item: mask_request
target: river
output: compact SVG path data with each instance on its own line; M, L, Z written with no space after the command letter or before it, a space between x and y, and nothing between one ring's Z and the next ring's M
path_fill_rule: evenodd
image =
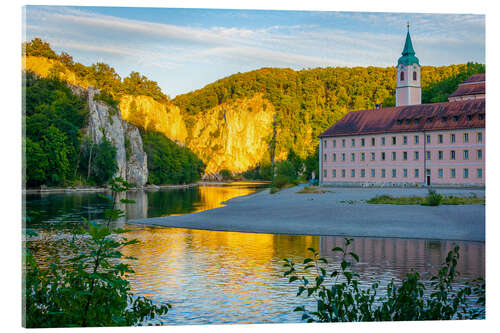
M129 277L134 294L151 297L155 302L172 304L172 309L161 321L166 324L283 323L294 323L301 322L299 313L291 311L298 305L313 303L309 300L296 296L297 286L291 286L283 275L283 259L288 258L301 263L309 254L307 248L311 247L320 250L320 254L328 259L332 266L338 266L339 257L332 257L331 248L342 245L343 237L279 235L196 230L128 225L125 218L117 224L132 229L127 238L135 238L141 241L128 247L122 252L139 259L130 263L136 273ZM355 269L361 276L361 284L368 285L373 280L379 280L383 289L391 279L402 280L411 269L418 271L426 278L435 273L454 244L460 245L460 258L457 269L462 273L458 280L459 285L478 276L484 276L485 266L484 243L386 238L371 238L359 237L354 239L352 250L360 256L360 262L355 265ZM30 226L38 230L39 234L33 241L40 247L36 256L42 261L56 251L57 239L69 237L69 227L83 217L99 220L109 204L95 193L63 193L59 194L31 194L26 196L26 208L29 215L33 216ZM222 186L202 186L185 189L163 189L155 192L133 191L127 193L127 198L136 200L136 204L126 206L128 219L190 213L220 207L224 201L233 197L250 194L261 189L263 184L235 183Z

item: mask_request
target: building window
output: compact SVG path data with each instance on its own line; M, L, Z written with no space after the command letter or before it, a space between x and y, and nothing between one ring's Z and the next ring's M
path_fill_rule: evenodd
M355 169L351 169L351 177L354 178L355 176Z
M373 151L371 154L371 160L374 161L375 161L375 154Z
M465 143L469 142L469 138L468 133L464 133L464 143Z
M392 152L392 159L393 161L396 160L396 152Z
M456 155L454 150L453 150L451 151L450 152L450 158L451 160L455 160L456 156L454 155Z
M355 154L353 153L351 153L351 161L355 161Z
M385 161L385 152L381 152L381 160L384 161Z
M482 178L482 170L483 169L479 168L477 170L477 178Z
M325 140L324 143L324 148L328 147L327 146L327 140Z
M336 148L336 140L333 140L333 147Z
M392 169L392 178L396 178L396 169Z
M375 169L371 169L370 171L370 175L373 179L375 176Z
M402 70L400 73L400 80L403 81L404 81L404 73Z
M408 171L405 167L403 170L403 177L406 178L408 177Z
M354 147L355 147L355 139L351 139L351 146Z
M392 138L392 145L396 145L396 138L394 135Z
M385 169L381 169L381 177L384 178L385 178L386 174L386 170Z
M414 135L414 140L415 144L419 144L419 137L417 134L415 137Z
M426 160L431 160L431 151L426 151Z
M438 170L438 176L439 178L443 178L443 169L441 168L439 169Z
M439 151L438 154L438 158L439 160L443 160L443 151Z
M438 141L441 145L443 142L443 136L444 135L440 134L438 136Z
M361 177L364 178L365 176L365 169L361 169Z
M363 137L361 140L361 146L364 147L365 145L365 140Z
M408 153L407 152L403 152L403 160L407 160L408 158Z
M426 143L429 144L431 143L431 136L430 135L426 135Z
M365 161L365 154L363 151L361 154L361 161Z
M344 169L342 169L342 178L345 178L346 176L346 170Z
M468 168L464 168L463 173L463 177L467 179L469 176L469 170Z
M385 145L385 137L382 137L381 140L381 144L384 145Z
M477 160L482 160L482 150L477 150Z
M467 121L472 121L473 117L473 115L467 115Z
M417 72L415 71L413 71L413 80L416 81L417 79Z
M324 169L324 175L323 175L325 179L327 176L327 171L328 170Z
M375 139L373 136L371 139L371 145L374 146L375 146Z
M346 160L345 153L342 153L342 161L345 161Z
M333 153L333 161L336 161L336 153Z
M451 134L450 139L451 143L455 143L456 139L456 138L455 134Z
M456 178L456 169L452 168L451 170L450 177L452 178Z
M403 136L403 144L406 145L408 144L408 140L407 136Z
M416 151L414 153L414 158L415 160L419 160L419 153L420 152Z
M327 159L327 154L324 154L324 160L326 163Z
M414 169L414 177L417 178L419 177L419 169Z
M344 139L342 139L342 147L345 147L346 145L346 140Z
M478 117L479 120L484 120L484 114L479 114Z
M468 160L469 158L469 152L468 150L464 150L463 152L463 156L464 160Z
M477 135L477 142L482 142L482 132L478 132Z
M332 177L335 178L336 178L336 169L332 169Z

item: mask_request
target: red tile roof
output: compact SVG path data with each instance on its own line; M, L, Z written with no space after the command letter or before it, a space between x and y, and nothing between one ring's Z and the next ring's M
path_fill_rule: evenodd
M475 128L485 128L485 122L484 118L485 110L485 99L463 100L462 101L415 105L356 111L350 112L334 125L320 135L322 137L389 133L406 132L415 132L441 130Z
M485 74L475 74L470 77L465 81L459 85L456 91L448 97L455 97L473 95L478 95L485 94Z

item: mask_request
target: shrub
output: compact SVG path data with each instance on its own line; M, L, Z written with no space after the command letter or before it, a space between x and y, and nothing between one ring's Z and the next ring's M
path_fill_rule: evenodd
M440 205L443 198L443 196L432 189L429 189L429 191L425 201L422 205L434 206L438 206Z
M145 320L160 315L166 314L171 307L169 304L155 306L149 298L133 296L127 276L134 272L129 265L119 261L122 259L131 260L136 258L124 256L121 252L121 248L137 242L120 236L128 230L110 228L110 223L125 215L124 212L114 208L117 201L116 193L127 191L129 184L120 179L115 179L111 181L113 197L101 195L113 203L113 207L105 211L106 221L103 226L86 220L87 229L74 232L73 239L67 240L73 253L61 263L53 258L49 258L50 268L46 269L39 267L32 254L35 249L25 249L24 264L24 274L25 282L23 291L25 311L24 326L29 328L50 327L124 326L139 325ZM122 198L121 203L129 204L134 202Z
M224 180L229 180L233 179L233 175L231 171L226 169L224 169L219 172L219 173L223 179Z
M316 310L310 311L304 306L297 306L294 311L302 312L302 320L309 322L333 322L378 321L442 320L483 318L485 313L485 283L481 277L456 289L453 285L455 277L459 274L456 270L457 262L459 258L459 249L458 245L448 253L445 262L437 274L431 278L431 289L429 294L424 284L421 280L418 272L411 271L403 281L398 284L393 280L388 284L386 292L379 296L377 294L379 282L372 283L369 287L361 287L358 279L360 275L352 270L352 260L359 261L358 255L348 250L353 239L345 238L344 247L335 247L331 251L341 253L340 267L327 272L328 259L322 258L314 249L309 248L313 256L303 261L304 271L312 269L316 272L314 280L310 282L305 276L299 276L294 262L288 259L284 259L284 266L287 270L284 274L289 283L299 283L297 297L304 293L309 297L313 297L316 301ZM480 307L473 309L469 306L473 299Z

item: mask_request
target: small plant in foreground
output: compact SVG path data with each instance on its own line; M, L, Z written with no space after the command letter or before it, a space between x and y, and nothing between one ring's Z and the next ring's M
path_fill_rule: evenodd
M316 310L310 311L304 306L296 307L294 311L302 312L302 320L309 322L335 322L441 320L484 318L485 294L485 282L481 277L461 288L454 288L453 283L458 273L456 269L459 253L458 245L448 253L445 262L437 274L431 278L431 287L430 294L426 293L426 288L418 272L410 272L405 279L398 284L393 280L388 284L386 292L381 296L377 295L379 281L368 287L362 288L359 281L360 275L352 270L352 260L359 261L358 255L347 250L353 239L345 238L344 248L338 247L333 248L332 252L338 252L342 255L340 266L331 272L327 272L328 259L322 258L314 249L308 248L313 254L311 258L306 258L303 263L305 271L313 269L316 275L313 281L309 281L305 276L299 276L294 262L288 259L284 259L284 266L287 270L283 275L288 278L289 283L299 283L297 297L305 293L307 297L313 297L316 302ZM471 309L469 305L475 296L478 308Z
M124 216L124 211L115 208L116 193L127 191L129 184L121 179L115 179L110 182L113 196L101 196L113 202L113 207L105 211L106 222L102 225L85 220L87 229L75 231L72 240L68 241L74 254L62 263L53 258L48 269L40 268L32 254L33 249L25 249L24 292L24 326L29 328L42 327L77 327L100 326L123 326L140 325L147 319L167 313L171 306L168 304L157 306L148 298L133 296L127 276L134 272L128 264L122 263L119 259L136 259L122 254L120 248L138 242L121 236L128 230L110 228L110 223ZM120 203L130 204L135 202L121 198Z

